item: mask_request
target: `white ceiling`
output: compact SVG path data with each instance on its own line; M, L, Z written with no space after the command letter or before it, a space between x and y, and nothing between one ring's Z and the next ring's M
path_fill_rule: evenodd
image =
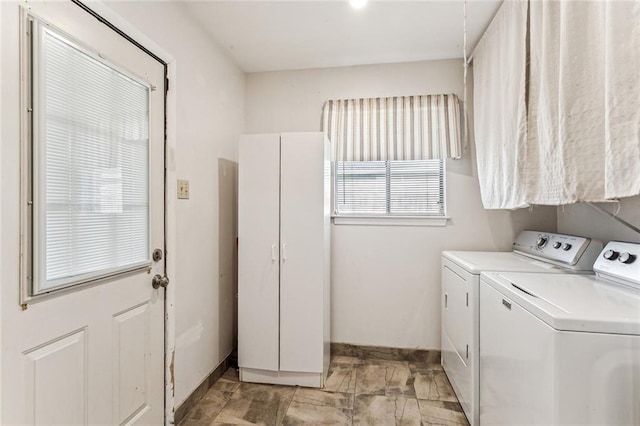
M193 1L187 0L184 4L188 11L202 26L229 54L244 71L253 72L401 62L462 57L463 27L463 0L430 1L372 0L362 9L353 9L347 1L290 1ZM467 3L468 53L477 42L499 7L501 0L471 1Z

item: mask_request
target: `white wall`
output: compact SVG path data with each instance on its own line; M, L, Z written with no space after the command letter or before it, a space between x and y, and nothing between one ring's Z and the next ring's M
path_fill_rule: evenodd
M429 349L440 348L440 254L442 250L508 250L516 233L525 228L556 231L556 208L547 207L513 212L484 210L481 205L474 153L468 151L462 160L447 160L447 193L448 213L452 218L447 227L414 227L333 225L332 287L332 341L356 344ZM247 133L321 130L321 106L326 99L445 93L456 93L462 100L463 90L462 60L444 60L411 63L247 74L246 85L245 117Z
M626 227L615 220L587 205L576 204L558 207L558 230L563 233L587 236L598 239L604 242L614 240L640 243L640 234ZM622 219L640 229L640 196L621 199L620 203L597 204L598 206L618 215Z
M219 205L218 158L237 161L237 140L244 127L244 74L190 17L179 3L159 2L113 2L108 5L174 57L176 64L176 78L170 84L170 90L175 90L177 95L176 115L177 141L175 156L177 178L190 180L190 200L177 200L175 213L177 237L174 254L176 270L171 279L176 291L176 307L175 402L178 407L184 400L233 348L233 316L235 299L232 280L220 279L221 271L228 268L219 266L219 210L229 207ZM233 241L227 249L233 251ZM233 256L221 257L233 260Z
M5 352L5 341L10 322L6 320L12 309L15 313L19 307L20 220L19 186L20 130L20 105L19 44L17 39L18 31L18 17L14 3L0 2L0 253L0 302L0 335L3 339L0 354ZM0 381L0 408L9 400L6 396L11 390ZM0 371L4 371L4 364L0 364Z
M3 121L4 117L3 112L3 107L5 99L4 92L4 86L2 83L2 75L4 71L1 62L5 60L2 54L4 48L3 39L6 37L2 31L0 31L0 138L4 138L3 125ZM2 419L2 380L2 351L0 347L0 419ZM2 176L2 160L0 162L0 204L4 201L3 197ZM0 318L2 318L2 284L3 276L0 272ZM2 248L3 244L0 242L0 269L4 267L2 260ZM2 235L2 231L1 227L3 222L2 213L2 209L0 209L0 240ZM0 6L0 23L3 22L3 8ZM2 327L0 327L0 342L2 342ZM0 142L0 160L1 160L2 146Z

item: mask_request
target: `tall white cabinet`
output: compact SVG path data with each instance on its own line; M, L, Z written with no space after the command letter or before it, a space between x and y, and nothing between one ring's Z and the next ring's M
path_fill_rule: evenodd
M329 364L330 232L330 162L329 145L320 132L249 135L241 136L239 148L239 210L238 359L241 381L319 387L323 387Z

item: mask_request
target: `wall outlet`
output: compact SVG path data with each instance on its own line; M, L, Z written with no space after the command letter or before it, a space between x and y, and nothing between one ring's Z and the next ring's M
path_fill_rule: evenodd
M189 181L187 180L178 180L177 185L177 198L180 199L189 199Z

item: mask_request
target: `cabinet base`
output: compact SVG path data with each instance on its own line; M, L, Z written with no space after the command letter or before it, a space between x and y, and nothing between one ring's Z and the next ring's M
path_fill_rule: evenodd
M272 384L320 388L324 387L324 375L320 373L288 372L280 371L273 371L245 368L239 367L239 375L240 381L245 382Z

